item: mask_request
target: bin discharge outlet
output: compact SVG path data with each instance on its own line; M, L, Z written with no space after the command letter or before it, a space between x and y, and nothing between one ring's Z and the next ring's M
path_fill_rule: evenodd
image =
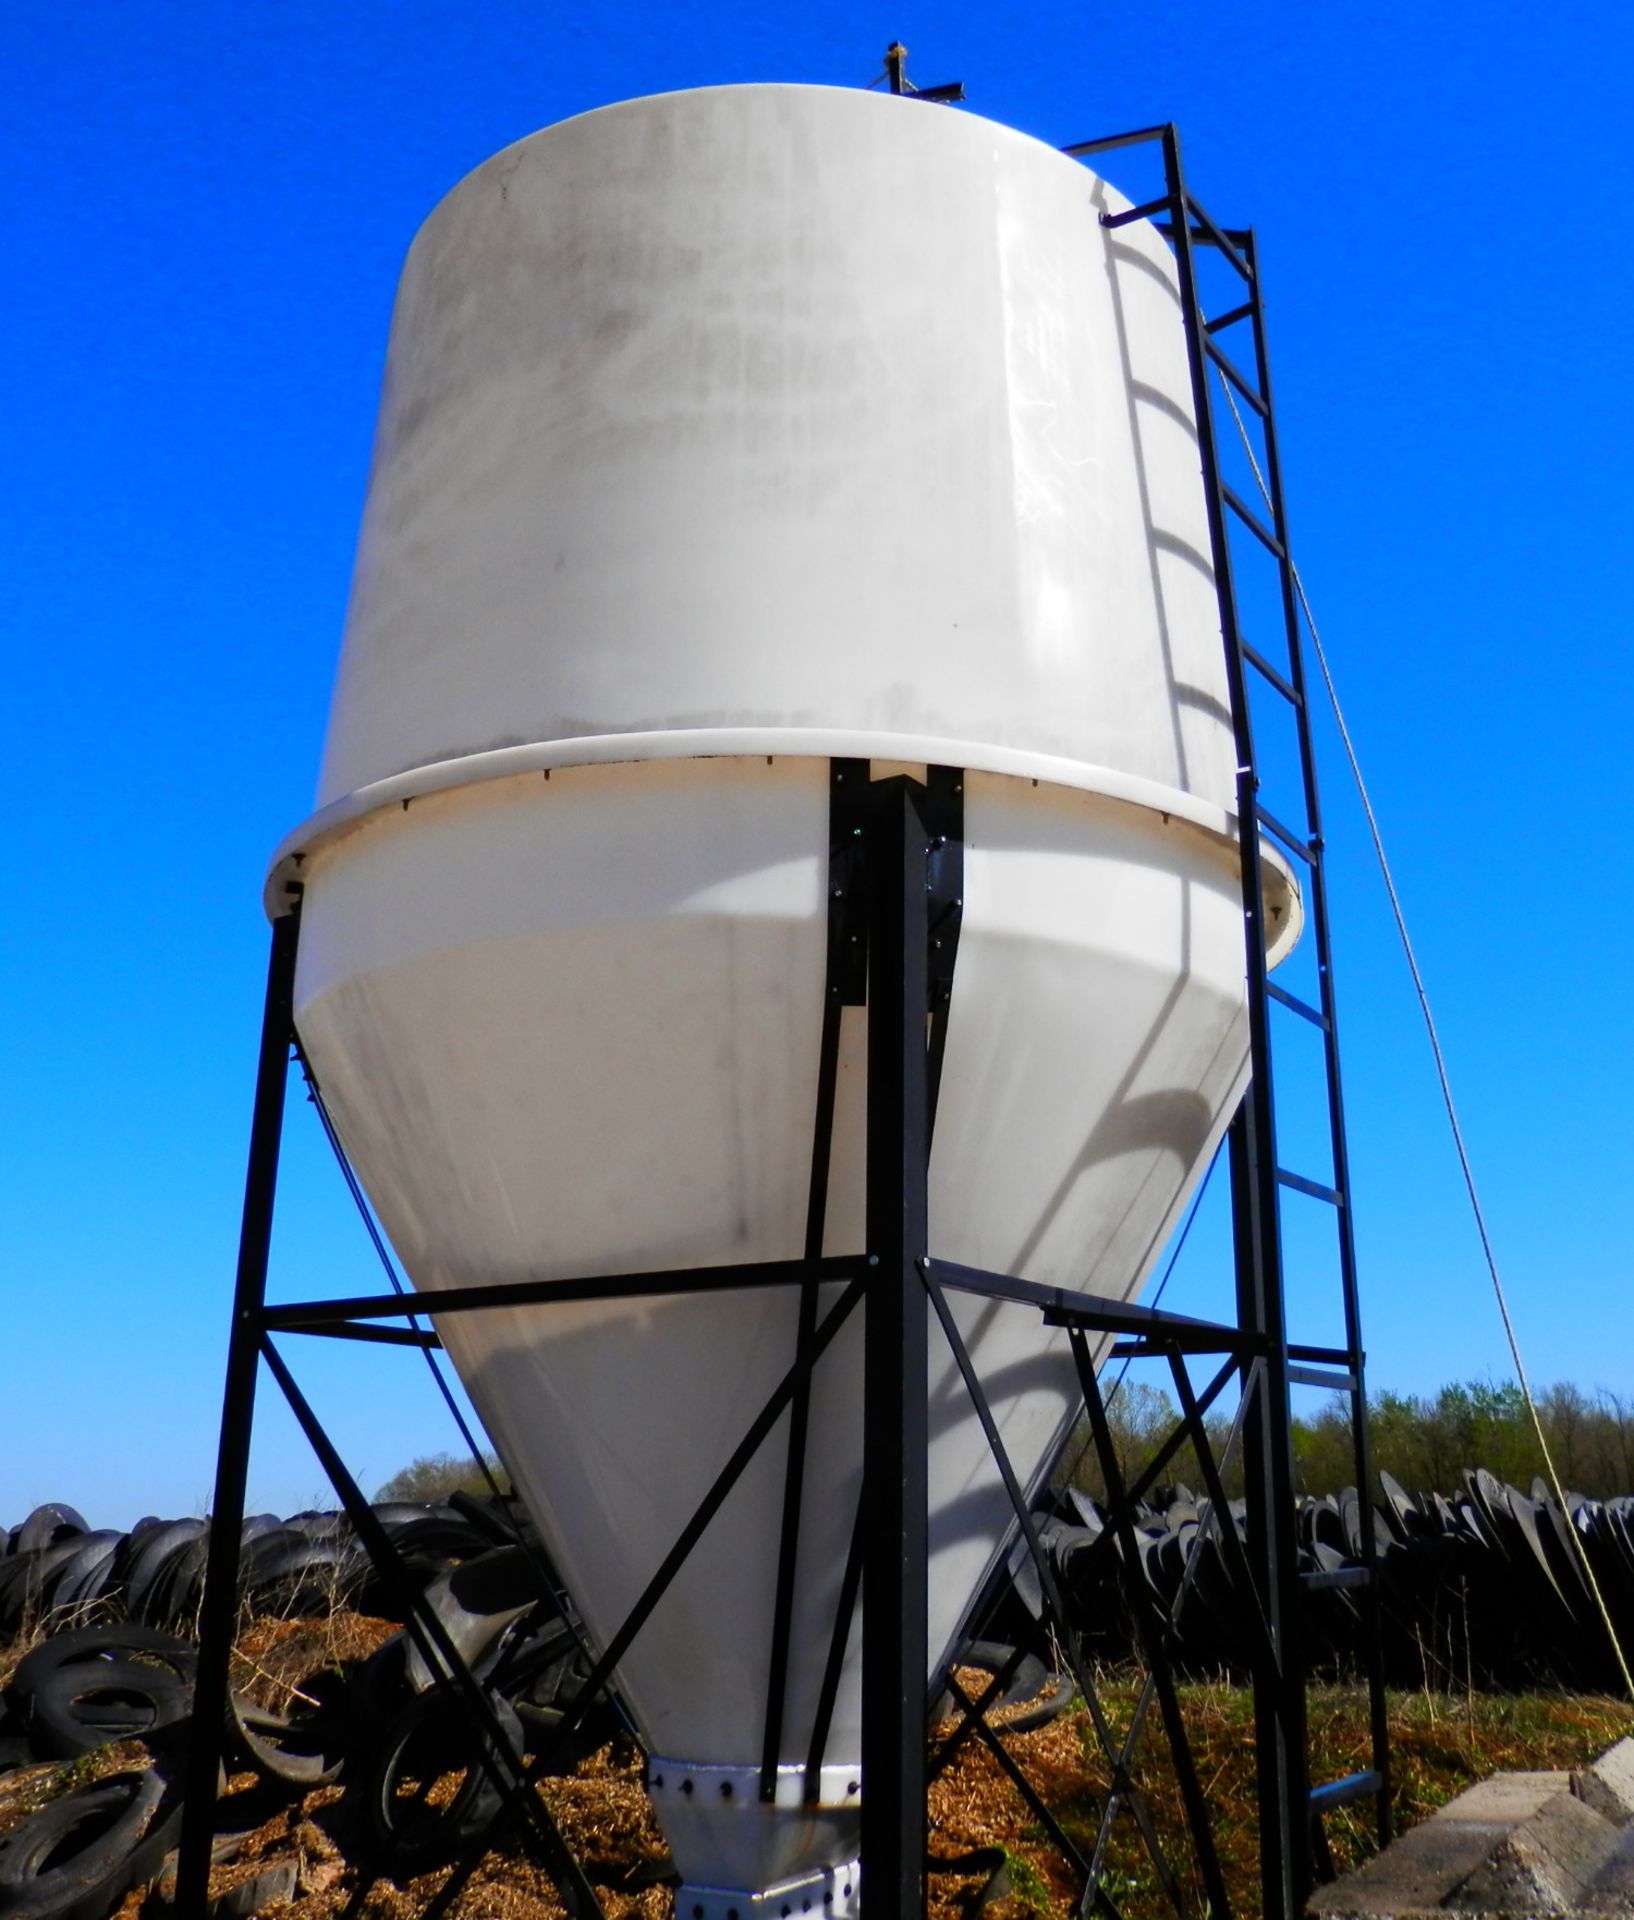
M277 853L268 901L304 883L296 1024L349 1156L417 1289L800 1257L805 1235L827 955L831 757L870 762L873 775L964 768L964 903L929 1181L933 1256L1122 1299L1137 1294L1244 1089L1248 1051L1230 717L1181 311L1169 248L1149 223L1103 228L1124 199L1052 148L971 115L871 93L760 84L673 94L599 110L529 137L477 168L434 211L409 251L393 322L379 427L316 813ZM851 1317L814 1372L778 1793L758 1799L788 1420L761 1449L620 1665L618 1682L650 1748L652 1791L686 1885L685 1913L845 1912L856 1907L860 1637L854 1626L814 1807L800 1790L861 1485L861 1313ZM589 1624L605 1645L795 1355L797 1291L772 1288L447 1315L437 1328ZM930 1647L939 1662L1012 1533L1005 1493L938 1327L930 1328ZM1070 1354L1031 1311L956 1297L954 1309L1019 1474L1043 1473L1076 1403ZM844 1011L825 1252L862 1249L865 1008ZM1267 863L1280 950L1296 937L1298 897Z

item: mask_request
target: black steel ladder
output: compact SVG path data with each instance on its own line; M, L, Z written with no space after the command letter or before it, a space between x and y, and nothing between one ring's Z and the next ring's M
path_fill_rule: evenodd
M1185 327L1236 751L1237 814L1259 830L1240 836L1252 1079L1229 1135L1241 1324L1266 1338L1266 1366L1248 1430L1251 1562L1264 1569L1261 1601L1276 1669L1276 1685L1257 1690L1256 1734L1265 1914L1299 1915L1317 1874L1332 1872L1324 1818L1342 1806L1372 1800L1380 1845L1390 1838L1389 1778L1370 1445L1320 812L1303 650L1305 614L1289 542L1254 234L1217 225L1186 186L1177 130L1165 125L1067 147L1074 158L1160 142L1165 191L1146 203L1100 216L1107 229L1151 218L1173 248ZM1301 1577L1306 1587L1350 1587L1362 1612L1370 1705L1371 1765L1350 1777L1312 1786L1306 1738L1305 1661L1299 1634ZM1331 1388L1347 1400L1360 1512L1360 1567L1298 1574L1289 1390L1293 1385ZM1319 1181L1279 1163L1275 1120L1271 1007L1275 1004L1320 1031L1331 1176ZM1289 1344L1281 1206L1289 1190L1327 1206L1335 1224L1344 1345ZM1280 850L1300 886L1319 986L1314 1006L1269 979L1263 841ZM1295 720L1301 794L1274 809L1263 800L1254 724L1259 702L1283 702ZM1274 567L1284 649L1280 661L1246 637L1239 616L1238 559ZM1263 502L1246 500L1225 478L1217 429L1217 393L1236 416ZM1206 248L1230 268L1235 294L1219 312L1207 314L1197 267Z

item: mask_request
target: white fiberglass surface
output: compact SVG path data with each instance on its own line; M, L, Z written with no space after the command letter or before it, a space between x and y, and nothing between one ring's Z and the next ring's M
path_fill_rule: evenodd
M417 1287L798 1256L809 1181L827 929L828 762L662 762L535 775L420 801L338 835L312 858L304 909L296 1019L346 1146ZM1245 1070L1239 903L1231 849L1149 811L989 775L967 778L965 904L931 1174L931 1245L935 1256L1126 1297L1136 1290L1228 1115ZM609 1637L794 1356L795 1296L771 1289L446 1316L438 1328L596 1635ZM702 1763L759 1760L786 1431L777 1428L625 1659L620 1680L653 1750ZM784 1758L803 1761L860 1483L860 1312L824 1354L814 1385ZM1008 1530L1000 1483L938 1329L931 1329L932 1649L940 1655ZM1071 1370L1028 1313L961 1299L956 1310L1022 1478L1034 1473L1068 1413ZM865 1012L845 1015L827 1250L860 1250ZM854 1759L859 1728L855 1636L829 1758Z
M406 770L536 743L679 730L840 729L865 756L884 735L976 743L1110 768L1231 807L1234 764L1184 335L1169 248L1148 222L1107 231L1099 214L1128 204L1077 161L980 117L852 90L753 85L666 95L591 113L521 141L472 172L435 210L411 248L397 301L366 510L319 797L325 805ZM981 767L970 747L936 758Z

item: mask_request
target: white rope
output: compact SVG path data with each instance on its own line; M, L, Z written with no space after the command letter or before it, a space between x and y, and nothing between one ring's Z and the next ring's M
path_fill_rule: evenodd
M1378 824L1302 578L1290 556L1289 567L1389 899L1394 922L1419 1003L1448 1120L1483 1253L1519 1383L1551 1484L1586 1582L1600 1614L1628 1695L1634 1701L1634 1677L1578 1528L1572 1516L1529 1382L1453 1097L1449 1074L1421 971L1409 934ZM1274 514L1274 505L1241 414L1228 383L1219 383L1230 408L1266 509Z

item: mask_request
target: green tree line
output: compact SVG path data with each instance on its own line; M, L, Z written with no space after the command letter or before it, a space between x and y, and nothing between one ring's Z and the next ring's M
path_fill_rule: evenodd
M378 1489L375 1496L377 1502L429 1503L446 1499L454 1492L463 1492L478 1497L490 1495L492 1488L482 1466L469 1455L457 1456L444 1453L419 1457L397 1472ZM502 1493L510 1493L510 1481L496 1455L490 1453L485 1456L487 1468Z
M1484 1467L1502 1480L1526 1490L1545 1465L1520 1387L1516 1382L1470 1381L1445 1385L1432 1395L1408 1395L1384 1391L1368 1399L1374 1465L1412 1491L1457 1492L1464 1468ZM1591 1395L1572 1383L1557 1383L1537 1395L1538 1412L1554 1461L1567 1490L1602 1499L1634 1491L1634 1398L1602 1389ZM1295 1483L1305 1494L1332 1494L1355 1482L1348 1398L1337 1394L1316 1415L1294 1418ZM1178 1412L1164 1391L1127 1380L1108 1392L1108 1422L1124 1480L1142 1472L1175 1427ZM1099 1498L1104 1497L1104 1482L1085 1426L1065 1459L1071 1482ZM1203 1492L1202 1478L1188 1443L1160 1477ZM1224 1479L1232 1497L1242 1493L1241 1464L1234 1458ZM1217 1456L1226 1439L1229 1421L1207 1422Z
M1517 1382L1466 1381L1447 1385L1427 1397L1381 1392L1368 1400L1374 1464L1411 1491L1456 1492L1465 1468L1481 1467L1525 1491L1545 1465ZM1634 1398L1602 1389L1592 1396L1571 1383L1558 1383L1538 1395L1538 1411L1556 1464L1567 1490L1602 1499L1634 1491ZM1124 1481L1141 1474L1171 1433L1179 1416L1167 1393L1126 1379L1107 1386L1108 1421ZM1318 1414L1294 1419L1295 1484L1305 1494L1332 1494L1355 1482L1348 1399L1337 1394ZM418 1458L387 1481L375 1496L382 1501L432 1501L458 1490L480 1495L490 1490L480 1468L470 1459L443 1454ZM1106 1491L1085 1425L1066 1452L1064 1478L1100 1499ZM1202 1475L1188 1443L1164 1471L1161 1480L1204 1491ZM1224 1477L1228 1495L1242 1493L1241 1461L1232 1459ZM1226 1442L1229 1420L1207 1422L1217 1458ZM491 1454L488 1465L506 1492L510 1482Z

